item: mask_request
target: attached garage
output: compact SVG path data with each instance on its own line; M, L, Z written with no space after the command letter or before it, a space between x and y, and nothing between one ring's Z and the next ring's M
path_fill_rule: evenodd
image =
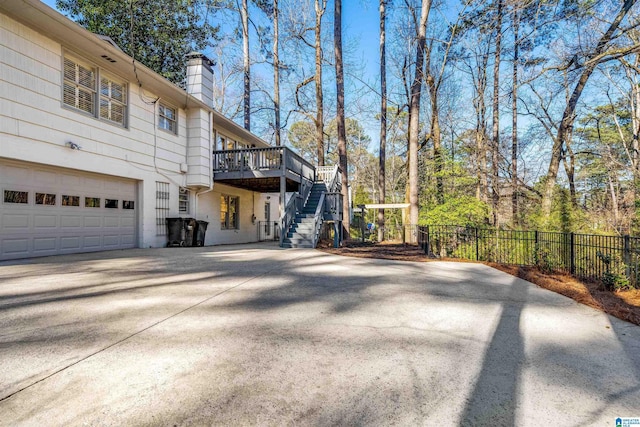
M136 192L136 181L128 179L59 168L5 160L0 160L0 260L117 249L136 248L138 202Z

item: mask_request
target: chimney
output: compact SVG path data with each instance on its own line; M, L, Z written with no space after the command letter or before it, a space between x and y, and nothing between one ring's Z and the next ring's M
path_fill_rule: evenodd
M213 74L212 67L214 63L202 53L198 52L191 52L186 55L187 59L187 76L186 83L187 93L200 100L213 109Z

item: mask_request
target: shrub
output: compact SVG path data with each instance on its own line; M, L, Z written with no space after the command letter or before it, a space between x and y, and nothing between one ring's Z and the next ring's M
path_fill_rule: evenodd
M613 256L610 254L605 254L600 251L597 251L597 256L605 265L606 270L602 277L602 285L605 290L614 291L629 289L631 289L631 285L629 279L626 275L626 265L622 262L618 256Z

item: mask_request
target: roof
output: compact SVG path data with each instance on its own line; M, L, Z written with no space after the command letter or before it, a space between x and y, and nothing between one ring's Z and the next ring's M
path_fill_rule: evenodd
M133 64L134 59L125 53L112 42L103 36L97 35L87 30L39 0L0 0L0 12L5 14L49 38L61 44L64 48L74 52L131 82L140 81L143 88L183 109L198 108L213 112L215 126L220 129L258 146L270 146L269 144L185 91L181 88L142 64L136 61L137 78L134 71Z

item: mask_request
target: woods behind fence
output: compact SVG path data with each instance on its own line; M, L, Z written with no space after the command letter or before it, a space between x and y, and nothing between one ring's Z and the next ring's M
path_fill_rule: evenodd
M638 272L640 265L640 237L592 235L571 233L490 229L457 226L432 225L415 227L418 243L428 255L526 266L536 266L545 271L562 271L583 279L601 281L608 289L619 289L627 287L639 288Z

